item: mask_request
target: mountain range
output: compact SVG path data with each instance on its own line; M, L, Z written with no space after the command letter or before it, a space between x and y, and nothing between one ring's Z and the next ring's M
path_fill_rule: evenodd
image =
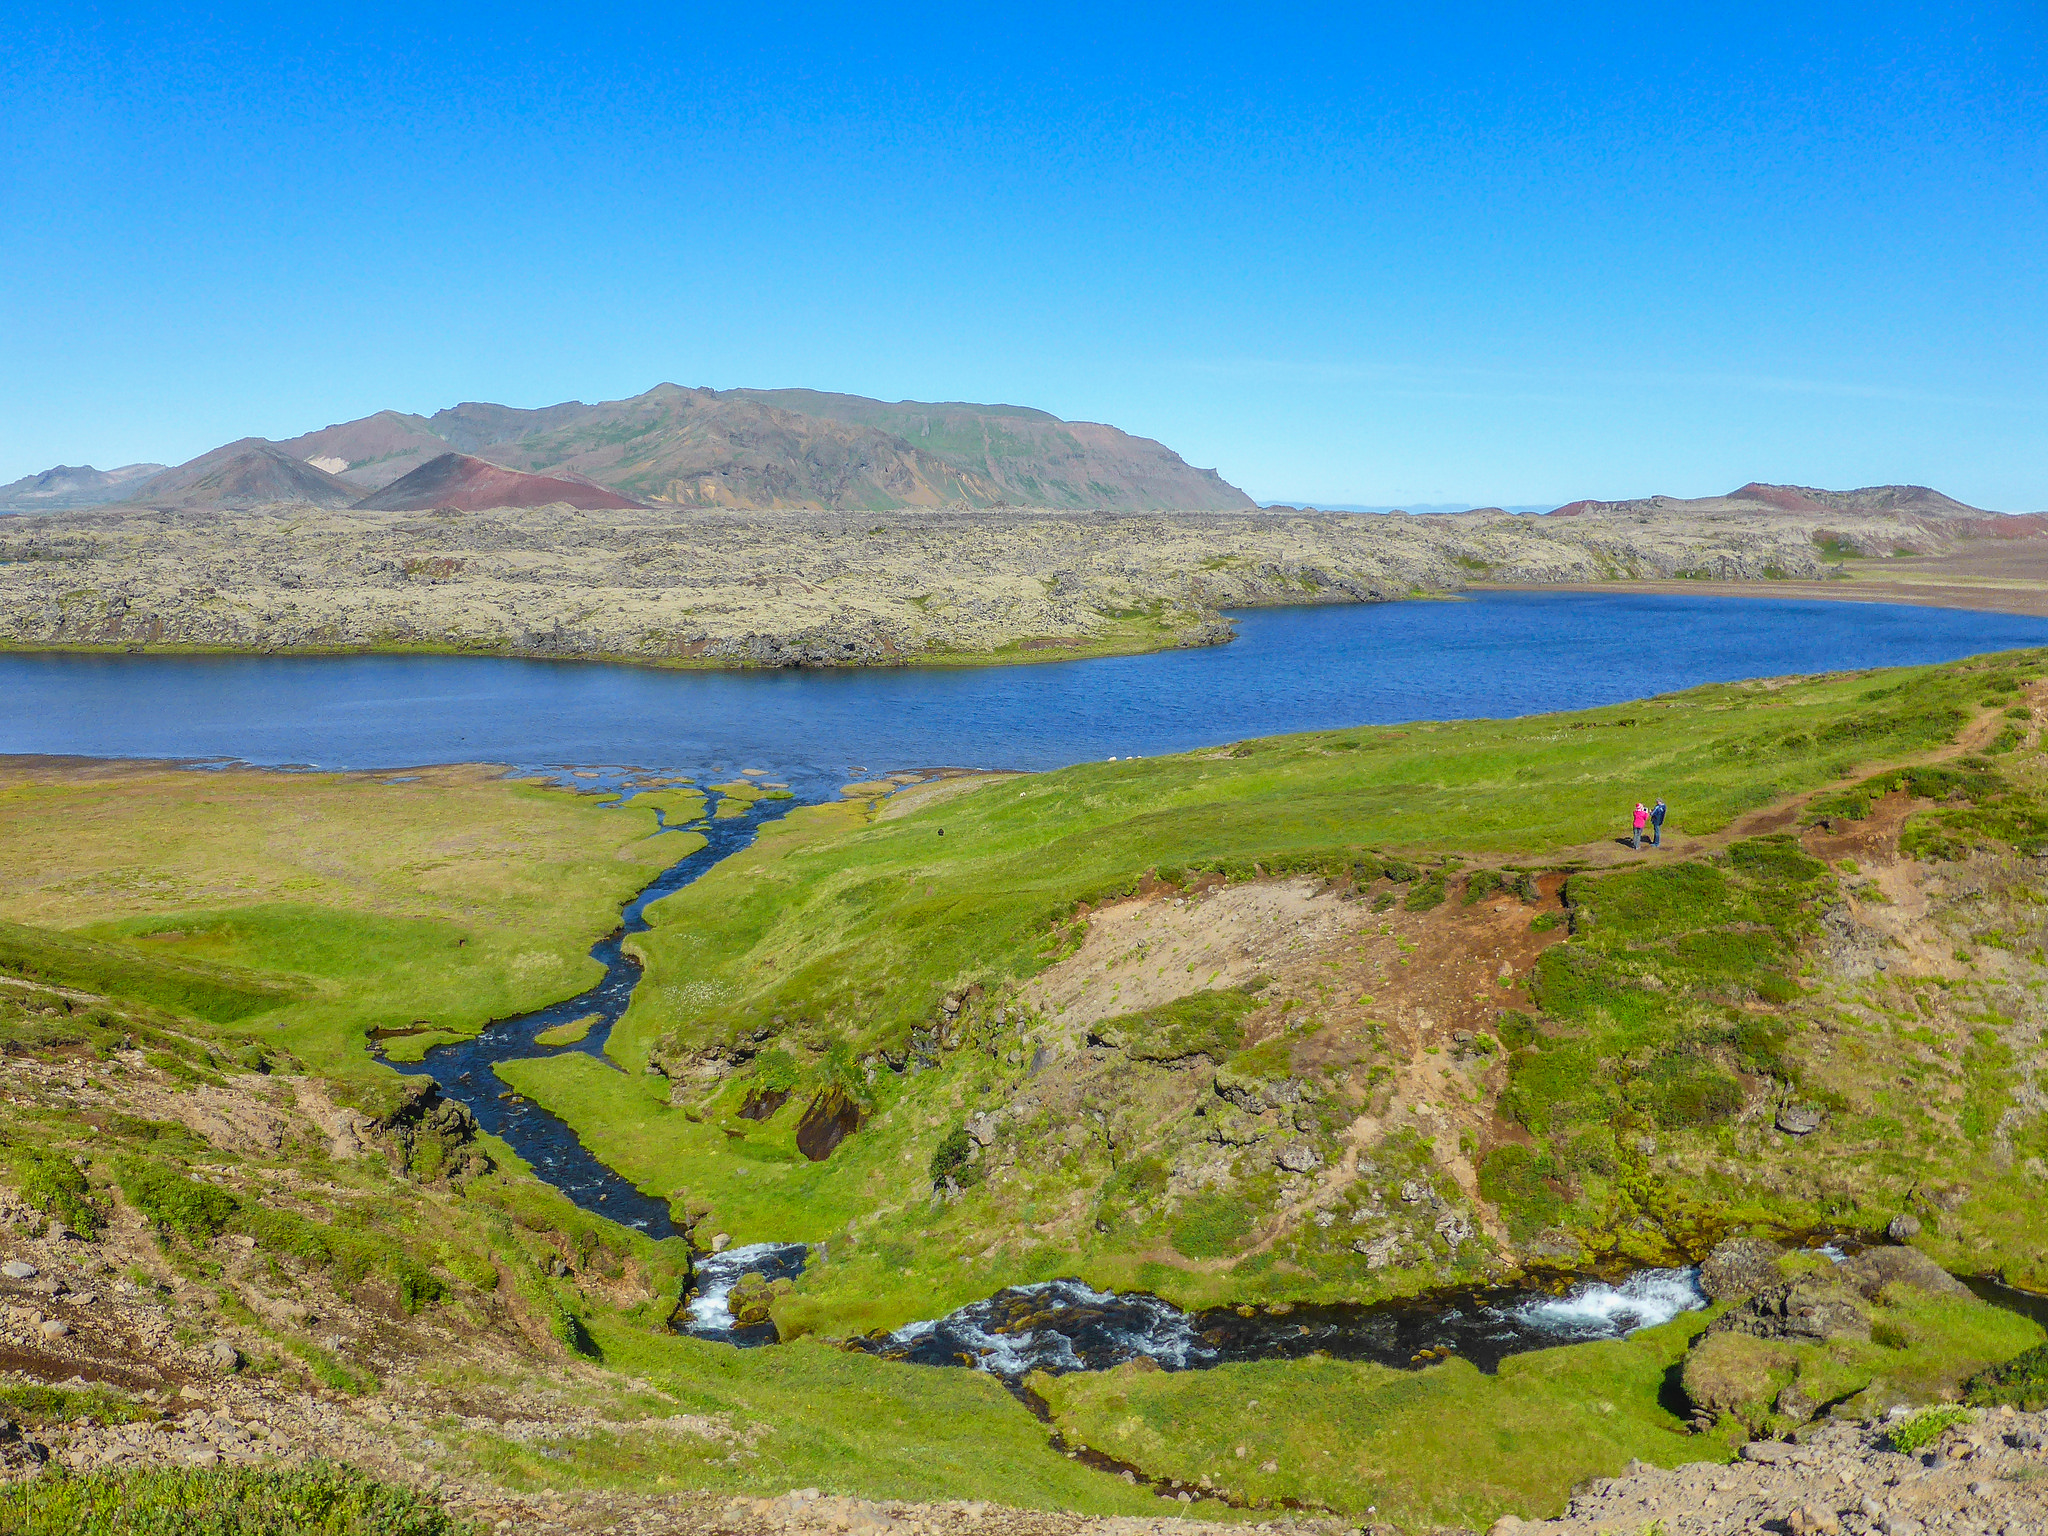
M93 506L123 499L142 483L165 470L166 466L153 463L140 463L105 471L88 466L59 466L24 477L0 487L0 511L54 511Z
M663 384L635 397L596 404L570 402L533 409L469 402L425 416L388 410L281 441L241 438L175 467L141 463L109 471L63 465L0 487L0 512L56 511L108 505L221 509L285 502L391 511L539 506L811 509L857 511L955 507L1121 511L1255 511L1259 505L1212 470L1197 469L1160 443L1098 423L1070 422L1031 408L960 403L894 402L801 389L717 391ZM1549 513L1555 517L1899 516L1940 522L1998 520L2000 536L2022 536L2048 513L2011 520L1922 486L1890 485L1840 491L1752 482L1719 497L1574 501ZM1444 505L1409 508L1418 512L1501 511ZM1359 504L1322 509L1375 513L1399 509Z
M172 469L140 465L117 471L60 469L0 487L0 510L22 510L114 504L173 507L234 507L297 499L324 506L352 505L452 452L507 470L603 487L634 503L696 508L794 508L868 510L953 506L1123 510L1251 510L1251 499L1210 470L1194 469L1164 445L1101 424L1064 421L1044 411L1001 405L880 401L805 390L708 390L665 384L629 399L593 404L571 402L535 409L469 402L425 416L387 410L279 442L243 438ZM517 505L533 504L539 489L499 482ZM467 469L462 476L474 491L483 484Z

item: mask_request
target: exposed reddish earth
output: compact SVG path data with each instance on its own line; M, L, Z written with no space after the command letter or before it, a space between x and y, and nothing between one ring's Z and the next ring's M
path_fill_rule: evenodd
M411 511L442 509L477 511L506 507L519 508L564 504L583 510L635 508L640 504L618 493L581 478L531 474L505 468L465 454L450 452L432 460L355 505L360 510Z

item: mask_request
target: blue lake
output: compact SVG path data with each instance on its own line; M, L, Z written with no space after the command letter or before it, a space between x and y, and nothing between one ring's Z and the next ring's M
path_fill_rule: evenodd
M693 673L601 664L431 657L0 656L0 752L139 757L228 757L252 763L383 769L437 762L494 761L525 767L600 765L718 774L756 765L810 799L858 772L948 766L1040 769L1109 756L1150 755L1278 732L1433 718L1504 717L1626 700L1712 681L1942 660L2048 642L2048 619L1922 607L1679 596L1490 593L1459 601L1256 610L1235 615L1241 637L1231 645L1125 658L991 668Z

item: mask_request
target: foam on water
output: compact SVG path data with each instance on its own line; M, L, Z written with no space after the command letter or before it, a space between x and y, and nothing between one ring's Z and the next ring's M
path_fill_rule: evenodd
M860 1347L889 1357L927 1364L965 1364L1011 1380L1038 1369L1056 1374L1108 1368L1143 1354L1171 1370L1211 1363L1215 1351L1202 1342L1189 1315L1150 1294L1101 1292L1071 1278L1009 1288L939 1319L916 1322L883 1337L860 1342Z
M1396 1365L1418 1364L1456 1353L1489 1372L1508 1354L1604 1338L1618 1338L1707 1305L1694 1268L1645 1270L1616 1283L1585 1282L1558 1296L1494 1291L1372 1305L1331 1305L1259 1309L1215 1308L1193 1316L1150 1294L1101 1292L1071 1278L1011 1288L948 1315L856 1342L855 1346L886 1357L931 1365L966 1365L1015 1382L1036 1369L1054 1374L1105 1369L1143 1355L1167 1370L1199 1369L1227 1362L1324 1354Z
M690 1321L682 1330L691 1335L744 1345L775 1342L777 1335L772 1323L740 1327L729 1309L729 1295L742 1277L756 1271L768 1279L791 1278L801 1273L809 1253L806 1244L754 1243L697 1259L693 1276L693 1292L686 1308Z
M1561 1296L1532 1299L1512 1309L1512 1316L1533 1329L1571 1339L1617 1337L1666 1322L1684 1312L1705 1307L1709 1300L1699 1285L1697 1268L1640 1270L1618 1284L1587 1282Z

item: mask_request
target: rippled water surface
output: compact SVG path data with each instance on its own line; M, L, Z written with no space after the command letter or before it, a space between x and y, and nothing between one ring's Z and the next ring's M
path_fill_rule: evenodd
M0 751L119 756L230 757L255 763L380 768L452 761L600 765L722 773L757 763L815 797L855 770L950 765L1040 769L1091 758L1164 753L1262 734L1416 719L1503 716L1610 703L1715 680L1931 661L2048 642L2048 619L1888 605L1674 596L1494 593L1463 600L1249 611L1235 616L1242 636L1233 644L1136 657L986 668L702 673L596 664L414 656L320 658L0 655Z

